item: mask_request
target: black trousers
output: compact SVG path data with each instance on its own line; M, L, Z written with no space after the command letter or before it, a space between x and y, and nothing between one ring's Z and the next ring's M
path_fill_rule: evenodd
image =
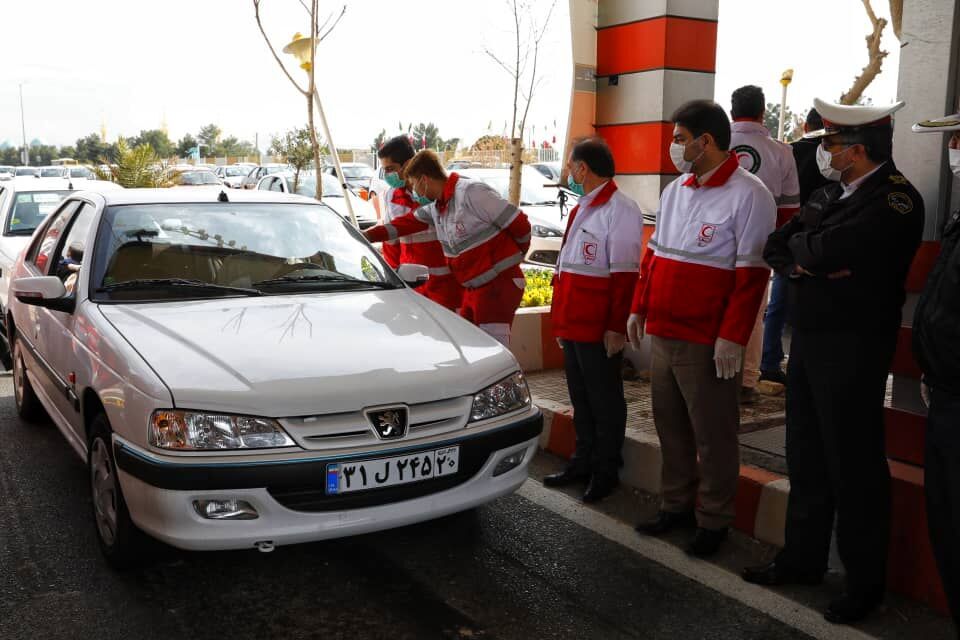
M930 389L930 406L927 421L925 463L925 484L928 526L934 553L952 614L960 635L960 396L936 389Z
M785 543L777 562L805 572L826 572L835 512L839 553L845 568L848 593L868 594L885 588L888 546L890 534L890 475L886 458L883 411L886 382L896 342L896 329L881 331L794 331L787 373L786 418L787 463L791 487L786 520Z
M579 470L595 474L617 474L622 462L621 452L625 435L626 419L626 407L622 378L622 352L608 358L603 343L592 343L563 340L564 361L569 395L574 409L574 424L576 436L576 448L570 465Z

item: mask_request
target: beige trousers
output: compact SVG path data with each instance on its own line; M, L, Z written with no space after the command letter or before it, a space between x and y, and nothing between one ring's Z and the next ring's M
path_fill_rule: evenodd
M730 526L734 515L734 501L739 475L739 400L740 376L727 380L717 378L713 355L714 345L704 345L652 336L652 406L655 425L661 444L662 460L662 510L678 513L696 508L698 525L711 530Z
M745 350L743 370L743 387L755 388L759 381L763 344L763 321L769 298L770 286L768 281L751 335Z

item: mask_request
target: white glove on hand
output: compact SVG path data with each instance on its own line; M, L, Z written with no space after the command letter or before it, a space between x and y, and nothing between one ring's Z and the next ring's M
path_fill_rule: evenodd
M556 340L557 344L561 350L565 347L563 347L563 342L561 338L557 337Z
M716 368L717 377L721 379L733 379L741 370L744 348L740 345L722 338L717 338L715 345L714 359Z
M923 381L921 381L920 386L920 390L921 398L925 406L925 407L929 408L930 404L930 391L928 385Z
M645 334L645 317L638 314L630 314L627 325L627 336L629 337L629 341L636 347L638 347Z
M623 334L609 330L604 332L603 341L608 359L612 357L624 349L626 338L627 337Z

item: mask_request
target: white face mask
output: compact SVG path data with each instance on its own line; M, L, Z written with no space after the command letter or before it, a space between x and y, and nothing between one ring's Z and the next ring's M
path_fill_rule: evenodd
M825 149L822 144L817 146L816 157L818 167L822 175L829 180L834 181L840 181L844 171L852 165L852 163L843 169L837 169L832 166L832 160L834 156L844 153L850 149L850 146L842 151L832 154Z
M672 160L676 168L682 173L689 173L692 169L694 164L704 153L705 149L701 150L700 154L692 160L685 160L684 158L687 146L675 142L671 143L669 152ZM696 141L692 141L688 144L692 144Z
M960 177L960 149L956 149L950 148L948 151L948 155L949 165L954 175Z

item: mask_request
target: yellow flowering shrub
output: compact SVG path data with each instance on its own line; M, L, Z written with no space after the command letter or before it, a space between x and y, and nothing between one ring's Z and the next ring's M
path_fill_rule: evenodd
M520 306L525 307L548 306L551 304L553 291L551 282L554 274L552 270L538 269L525 270L526 285L522 301Z

